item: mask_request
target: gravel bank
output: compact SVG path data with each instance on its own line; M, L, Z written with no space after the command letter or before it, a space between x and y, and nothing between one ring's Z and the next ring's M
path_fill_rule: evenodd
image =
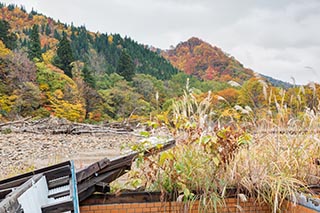
M67 134L60 134L56 135L48 134L18 133L1 134L0 132L0 165L1 170L0 179L1 179L21 173L61 162L72 159L74 161L77 168L84 167L93 162L101 159L105 157L112 158L119 155L121 151L121 146L133 142L140 140L141 138L133 134L127 134L105 133L73 135Z

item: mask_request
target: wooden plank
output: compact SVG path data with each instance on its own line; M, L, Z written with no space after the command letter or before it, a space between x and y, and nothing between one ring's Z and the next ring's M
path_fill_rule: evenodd
M79 200L80 202L88 197L95 192L96 188L95 189L96 184L101 183L99 182L109 183L111 182L125 173L126 173L127 168L122 168L115 170L98 176L91 179L78 185L78 190Z
M10 189L6 189L0 190L0 199L4 199L5 197L6 196L11 193L14 189L12 188L8 188Z
M68 187L68 189L58 192L51 194L47 197L51 198L55 198L55 199L66 196L70 195L70 190Z
M118 178L124 174L127 173L128 170L130 170L130 167L122 167L124 168L120 168L116 170L103 174L98 176L95 181L96 182L95 184L100 182L109 183L110 183Z
M71 175L70 165L64 165L66 166L61 166L61 167L49 170L44 172L43 175L46 177L47 181L48 182L53 179L56 179L60 177L69 176Z
M128 154L129 155L119 157L111 160L111 161L108 166L98 172L99 174L114 170L125 166L130 166L134 160L139 154L139 152L132 152ZM160 148L152 147L147 150L144 152L144 156L150 156L151 154L167 150L175 146L175 140L172 139L163 144L164 145Z
M67 211L72 211L73 209L73 202L71 198L69 198L69 199L61 201L56 202L51 204L48 204L44 205L41 207L42 213L59 213Z
M119 157L112 160L111 161L109 165L103 169L101 169L98 173L98 174L102 174L125 166L131 166L131 165L133 161L137 156L140 153L136 152L135 152L128 155Z
M90 165L86 168L82 170L77 172L76 177L77 175L77 182L79 183L91 176L95 175L96 173L110 164L110 160L107 158L105 158L101 160Z
M18 186L25 182L29 179L34 175L36 174L40 174L45 172L49 172L51 170L53 171L58 168L68 165L70 165L70 161L67 161L62 163L47 167L37 170L23 174L6 179L0 181L0 190L8 188L13 188Z
M5 183L1 184L0 186L0 190L4 190L6 189L13 188L17 187L21 185L30 179L33 176L26 176L28 177L24 177L20 179L15 180Z
M106 158L103 159L98 162L100 169L102 169L109 165L110 163L110 159Z
M100 182L100 183L95 184L95 186L96 192L105 193L110 192L110 187L109 183Z
M74 161L71 161L71 172L70 185L69 183L70 189L70 195L72 199L73 203L73 213L80 213L79 204L78 191L77 187L78 183L77 184L76 174L75 170Z
M21 208L20 204L18 202L18 198L31 187L42 178L42 174L38 174L34 176L30 178L30 179L20 186L15 190L6 196L8 197L6 198L0 202L0 212L4 209L6 213L12 213L19 212L19 208Z
M78 189L78 194L79 202L80 202L91 196L91 195L95 193L96 189L95 190L95 185L91 186L90 186L84 190L80 191Z
M93 194L95 190L103 191L104 189L98 184L103 183L107 184L118 178L129 170L134 159L138 156L139 152L132 152L127 155L116 158L109 162L103 168L97 169L99 168L97 165L93 164L91 168L79 174L79 180L83 181L78 184L78 189L79 201L81 202L92 194ZM152 147L144 152L144 155L147 156L157 152L163 151L172 147L175 145L175 140L171 140L163 144L161 148L157 148L156 146ZM93 171L97 171L94 174ZM87 178L83 177L87 176Z
M51 189L56 188L61 186L66 185L69 183L70 177L68 176L64 176L66 177L63 177L51 180L48 183L48 189Z
M118 203L134 203L155 202L160 202L161 200L161 192L123 192L119 194L93 194L85 200L80 203L80 206L91 205L111 204Z
M108 183L107 181L108 179L111 183L111 178L115 177L122 173L123 169L122 168L101 175L94 177L93 178L82 183L78 184L78 193L80 193L91 187L96 185L97 184L101 182Z

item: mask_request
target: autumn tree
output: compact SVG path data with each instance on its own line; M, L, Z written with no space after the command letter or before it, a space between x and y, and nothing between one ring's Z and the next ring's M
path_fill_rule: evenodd
M42 55L40 40L39 35L39 26L35 24L36 25L33 25L30 37L30 42L28 50L28 56L30 60L34 59L35 58L39 59L41 61L43 60Z
M97 121L101 119L103 119L102 112L103 100L99 94L96 90L86 85L84 85L84 94L83 94L85 101L85 111L86 109L85 119L92 119Z
M4 43L0 40L0 58L3 58L7 56L13 52L7 48L6 47Z
M56 56L53 61L55 65L65 71L63 72L72 79L72 74L71 69L72 71L72 67L71 63L74 59L71 48L70 43L65 32L63 32L63 34L62 38L59 42Z
M239 95L239 91L234 88L227 88L223 90L217 92L217 95L224 98L228 103L228 104L233 105L237 103L237 100Z
M122 80L118 82L115 86L109 89L105 90L100 90L99 93L103 99L105 104L104 109L105 107L105 113L111 117L116 119L125 118L132 114L139 115L147 115L150 111L150 104L143 100L141 95L135 92L133 88L129 85L127 81Z
M144 100L149 103L154 107L159 106L163 102L166 95L166 91L163 84L163 81L159 80L152 76L143 74L136 74L133 79L133 83L134 91L142 95Z
M261 107L265 104L266 100L267 91L263 88L265 88L263 83L262 85L262 82L255 78L251 78L251 79L245 82L242 86L239 93L238 102L242 105L247 105L249 106L257 109Z
M37 71L36 67L34 63L28 59L27 54L21 51L17 51L14 56L10 57L10 60L12 65L8 67L10 68L10 69L9 78L10 78L12 83L15 83L12 85L18 86L25 82L31 82L35 83L36 81L36 75Z
M117 73L122 76L128 81L132 81L132 79L135 73L135 67L133 62L130 56L127 52L126 50L123 50L121 54L117 69Z
M13 106L16 113L23 116L28 116L32 115L35 116L36 114L36 110L40 108L41 102L41 92L38 86L35 84L31 82L25 82L20 85L21 89L16 91L17 98Z

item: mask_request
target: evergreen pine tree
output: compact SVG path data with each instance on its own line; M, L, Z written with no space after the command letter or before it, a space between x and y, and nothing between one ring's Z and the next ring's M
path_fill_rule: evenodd
M8 6L8 10L11 11L13 11L15 9L15 5L13 4L9 4Z
M10 26L8 22L4 20L0 20L0 40L2 40L6 47L12 50L16 47L16 43L17 37L15 34L11 33L9 33Z
M127 81L132 81L132 79L135 73L135 67L133 62L130 56L125 49L121 53L120 59L118 64L116 72L120 75L124 77Z
M72 78L72 71L71 73L72 67L71 62L75 61L74 60L74 59L71 48L70 43L65 32L63 32L62 38L59 42L56 57L55 55L54 61L53 61L55 65L63 70L65 74Z
M82 71L83 79L91 88L95 88L96 84L96 82L92 74L88 68L87 65L85 65Z
M30 60L34 59L35 58L39 59L41 62L43 59L41 53L42 55L42 53L40 41L39 34L39 29L38 25L33 25L30 37L30 42L28 52L28 56Z
M51 29L49 25L47 23L45 29L45 33L48 37L51 33Z
M55 28L54 33L54 38L58 40L61 40L61 37L57 30Z

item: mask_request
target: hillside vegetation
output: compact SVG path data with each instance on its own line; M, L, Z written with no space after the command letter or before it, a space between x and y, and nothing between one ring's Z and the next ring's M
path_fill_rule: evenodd
M173 49L166 52L140 44L128 37L122 37L118 34L94 33L86 30L84 26L77 27L72 25L67 25L34 11L27 13L23 7L0 4L0 120L5 121L29 116L36 117L44 117L53 116L66 118L72 121L89 122L130 119L141 119L170 114L173 100L180 99L184 92L186 84L198 100L202 100L209 93L213 95L211 102L215 107L215 113L217 117L230 113L228 107L239 106L243 107L247 106L258 112L271 115L277 108L277 104L286 106L291 116L295 116L307 107L313 109L319 105L315 97L319 92L319 85L315 84L299 87L295 86L285 90L280 82L276 82L279 87L275 87L270 83L251 70L246 68L234 58L226 54L221 50L197 38L193 38L179 44ZM270 106L271 99L278 102Z
M185 42L182 42L176 46L176 48L167 51L162 54L169 59L174 66L188 74L196 76L204 80L212 80L212 79L226 82L232 80L240 83L253 77L253 71L244 67L241 63L234 58L227 55L220 49L218 47L214 47L207 43L197 38L194 37Z
M122 37L118 34L96 33L87 31L84 26L78 27L61 23L34 11L27 13L24 8L0 4L0 123L23 117L39 118L52 116L80 122L100 123L118 120L134 119L146 123L148 131L158 127L165 127L177 142L177 146L156 156L146 157L139 155L128 183L131 187L138 187L162 192L163 197L180 198L185 201L200 200L204 212L215 209L227 196L252 197L258 201L270 204L273 213L281 212L282 204L286 199L296 202L301 193L312 197L311 186L320 186L320 165L319 109L320 85L316 83L300 86L287 84L268 77L262 76L245 67L238 61L221 50L197 38L192 38L168 51L163 51L140 44L128 37ZM130 147L136 151L144 150L151 143L147 140ZM1 130L3 134L12 132L10 128ZM13 135L16 144L21 144L17 136ZM143 132L143 136L149 136L150 132Z

